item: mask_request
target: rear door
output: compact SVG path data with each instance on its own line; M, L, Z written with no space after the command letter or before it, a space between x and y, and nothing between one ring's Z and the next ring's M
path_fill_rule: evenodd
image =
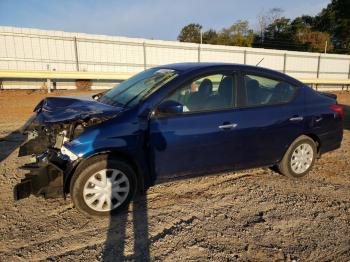
M240 98L239 107L234 116L234 122L238 125L235 131L236 137L240 142L236 146L239 150L236 168L245 168L268 165L275 163L281 159L289 146L297 137L303 133L305 120L304 119L304 102L302 90L281 79L276 78L270 75L261 74L257 74L253 72L242 72L239 93Z

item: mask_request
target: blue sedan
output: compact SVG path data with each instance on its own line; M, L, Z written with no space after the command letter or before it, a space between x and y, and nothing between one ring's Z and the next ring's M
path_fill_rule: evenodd
M259 167L270 167L291 178L301 178L310 171L316 159L325 153L340 147L343 134L343 109L337 103L335 95L315 91L297 80L279 72L253 66L216 63L185 63L161 66L143 71L108 91L91 97L50 97L43 100L36 106L34 116L27 122L25 130L29 139L20 147L19 156L35 155L36 161L25 166L31 172L13 189L17 200L33 195L40 195L48 198L70 195L76 207L87 216L115 214L127 206L136 193L147 189L158 181L171 178L179 174L204 174Z

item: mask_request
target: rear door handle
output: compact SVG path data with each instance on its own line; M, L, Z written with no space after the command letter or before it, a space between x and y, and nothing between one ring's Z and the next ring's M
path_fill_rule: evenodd
M303 117L301 116L295 116L297 117L292 117L288 120L293 121L302 121L303 119Z
M236 123L231 123L233 124L224 124L219 126L219 128L224 130L231 129L235 128L237 125Z
M315 118L315 122L317 122L317 123L323 120L324 119L320 116L319 116Z

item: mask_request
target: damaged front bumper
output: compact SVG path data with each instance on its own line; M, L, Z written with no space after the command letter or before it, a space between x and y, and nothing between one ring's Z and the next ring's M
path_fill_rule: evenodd
M46 198L52 198L64 196L63 191L63 171L56 166L49 163L48 165L41 167L35 167L30 173L26 174L25 178L20 181L14 188L14 199L18 200L29 197L32 194L36 196L43 196Z
M70 162L59 157L56 151L48 151L37 157L36 163L26 164L20 168L25 169L31 171L27 174L26 174L24 179L14 187L14 199L18 200L29 197L31 195L38 196L42 196L46 198L51 198L64 197L65 195L64 185L67 171L71 170L71 166Z
M30 195L41 196L48 198L65 197L64 186L65 175L73 156L67 156L66 153L62 154L63 144L67 139L66 136L67 132L55 126L48 127L35 122L33 117L28 120L23 129L23 133L27 134L27 140L20 146L18 156L32 156L32 163L19 167L22 169L29 170L24 179L14 187L14 199L18 200L29 197Z

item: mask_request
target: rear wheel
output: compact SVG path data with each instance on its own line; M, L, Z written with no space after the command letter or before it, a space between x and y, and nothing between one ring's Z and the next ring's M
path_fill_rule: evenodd
M285 154L281 162L277 166L280 172L285 175L291 177L295 178L299 178L305 176L311 169L314 164L315 160L317 156L317 150L315 142L309 137L303 135L294 141Z
M106 156L99 156L87 161L76 173L72 179L70 191L71 193L71 197L76 208L87 216L105 216L115 214L127 207L135 193L136 185L136 175L134 171L126 162L115 159L111 159Z

